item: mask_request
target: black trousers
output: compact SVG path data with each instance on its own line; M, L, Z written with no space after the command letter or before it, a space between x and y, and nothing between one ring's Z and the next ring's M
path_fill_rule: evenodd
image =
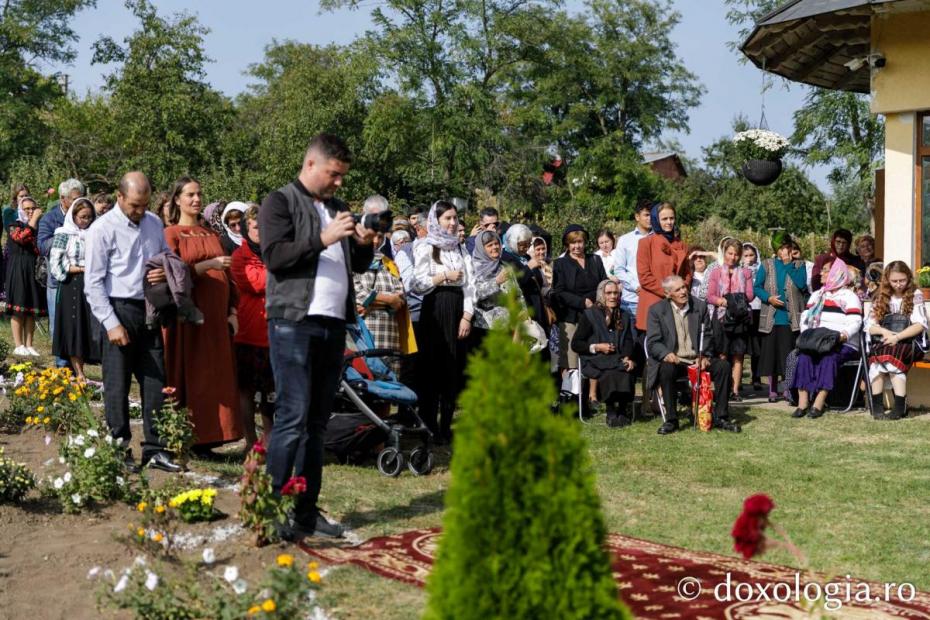
M713 415L714 421L729 418L728 405L729 396L732 386L731 365L725 360L715 358L710 361L709 370L714 386L714 408ZM673 364L661 361L658 373L658 384L661 388L666 411L665 419L669 421L677 420L678 381L687 376L687 366L683 364Z
M110 300L117 318L128 333L129 345L121 346L110 343L101 325L103 349L102 363L105 415L112 436L128 444L131 438L128 396L133 375L139 384L142 398L143 432L142 455L144 459L164 448L153 427L154 417L158 415L164 402L165 372L164 347L160 328L150 329L146 327L144 301L114 298Z

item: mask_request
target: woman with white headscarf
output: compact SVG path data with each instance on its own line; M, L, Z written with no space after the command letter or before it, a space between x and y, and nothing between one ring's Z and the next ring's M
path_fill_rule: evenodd
M85 381L84 363L98 363L101 357L100 340L93 336L94 321L84 294L85 233L95 218L95 207L89 199L82 197L74 201L67 212L62 226L55 230L49 260L49 269L53 277L59 282L53 341L53 353L56 357L70 360L77 381Z
M28 196L17 199L17 220L11 223L8 229L7 246L9 261L5 278L6 304L6 314L11 315L11 324L14 346L13 355L38 357L39 353L32 346L35 327L35 317L47 316L47 305L45 289L39 285L35 276L36 261L39 252L37 241L37 227L43 212L34 199Z
M451 423L457 399L463 386L467 339L470 335L475 307L474 278L471 259L459 240L457 214L454 206L448 201L437 201L430 209L427 220L427 237L414 248L414 273L412 289L423 296L420 317L420 330L424 337L420 353L421 374L420 415L440 445L451 441Z
M229 203L222 209L221 220L223 230L220 235L220 241L226 255L229 256L242 245L243 239L241 227L243 222L244 215L248 209L248 205L244 202L234 201Z

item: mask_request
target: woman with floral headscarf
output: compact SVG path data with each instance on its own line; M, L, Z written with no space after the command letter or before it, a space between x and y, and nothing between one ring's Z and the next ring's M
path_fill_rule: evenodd
M431 206L427 220L427 237L414 247L414 267L413 290L424 297L420 312L420 330L425 339L419 349L421 369L420 415L439 443L450 443L452 435L451 423L458 396L463 386L466 349L466 341L471 332L475 305L474 279L471 260L458 237L458 219L455 207L449 202L440 200Z
M95 331L99 332L100 326L93 317L84 295L85 233L95 218L94 204L88 198L80 197L73 202L65 216L63 225L55 230L49 258L49 269L52 276L59 282L57 300L56 322L53 341L53 352L56 357L70 360L77 381L85 381L84 364L98 364L102 356L101 340L94 337Z
M221 217L221 224L223 229L220 235L220 242L226 254L230 255L243 243L242 227L245 212L249 209L246 203L238 201L229 202L222 210Z
M11 324L14 346L13 355L38 357L40 355L32 346L35 327L35 317L47 316L47 304L45 291L36 280L35 269L38 254L37 235L37 227L43 213L41 209L33 198L27 196L18 199L17 210L17 220L9 225L7 245L9 261L5 278L6 304L6 314L11 315Z
M799 399L797 408L791 415L795 418L805 417L816 418L822 416L829 391L833 389L839 367L846 362L855 359L859 354L859 335L863 321L862 305L857 294L849 287L850 277L847 265L842 259L836 258L824 263L820 275L824 286L812 295L801 318L801 332L819 327L829 329L839 333L840 347L823 355L812 355L802 351L799 355L792 387L798 389ZM812 403L811 395L816 395Z

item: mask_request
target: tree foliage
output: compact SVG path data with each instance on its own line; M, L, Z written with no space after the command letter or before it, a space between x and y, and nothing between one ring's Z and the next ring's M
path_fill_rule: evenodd
M205 65L209 60L204 53L203 38L208 32L192 15L179 14L169 18L162 17L147 0L127 0L126 5L140 22L140 28L119 44L110 37L103 37L94 44L94 63L120 63L119 68L106 76L106 87L115 137L113 160L120 162L122 170L139 169L146 171L157 186L165 186L181 174L205 171L213 161L220 134L232 119L232 104L205 82Z
M79 37L69 24L76 11L95 4L94 0L7 0L0 8L0 173L7 173L13 159L40 155L48 137L48 129L43 116L64 93L55 77L43 75L40 70L42 63L64 63L73 61L76 53L73 45Z

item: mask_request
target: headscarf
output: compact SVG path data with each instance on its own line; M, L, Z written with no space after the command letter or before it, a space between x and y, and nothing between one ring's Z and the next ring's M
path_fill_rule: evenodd
M24 202L28 201L32 202L38 206L38 203L30 196L25 196L17 199L17 218L20 223L24 224L28 224L29 220L29 216L25 211L22 206Z
M485 248L485 244L495 241L500 242L500 236L494 231L483 231L477 235L473 256L473 263L474 273L476 280L483 280L496 275L499 271L501 267L501 263L500 258L496 259L492 259L488 254Z
M742 260L741 258L740 265L748 269L749 269L753 277L754 278L761 264L762 258L757 246L750 242L744 242L742 245L743 250L749 248L754 251L756 256L756 260L754 264L749 266L742 265Z
M774 232L771 239L772 249L773 253L777 253L780 247L792 241L791 235L786 230L779 230ZM761 261L761 255L756 259Z
M205 224L219 234L223 234L224 230L222 214L222 210L219 208L222 202L215 202L207 205L203 212L203 216Z
M93 204L87 197L79 197L73 201L66 214L62 226L54 229L54 234L64 233L68 235L75 235L83 239L87 229L80 229L74 220L74 215L77 211L76 207L79 207L83 202L89 205L92 215L92 222L96 215Z
M451 233L443 229L440 225L436 214L438 201L432 205L428 214L426 242L433 246L443 250L451 250L460 246L457 232Z
M850 277L847 265L841 258L836 258L833 263L827 277L823 282L823 285L817 300L810 313L809 324L813 327L818 327L827 292L834 292L847 286L850 281Z
M223 228L227 235L237 246L241 246L243 238L242 233L237 233L231 230L226 223L226 219L228 214L234 211L239 211L242 215L242 217L240 226L245 223L245 219L244 215L248 208L246 203L238 201L235 201L228 203L221 213L221 223Z
M650 214L650 220L653 232L665 237L670 243L679 238L680 233L677 223L672 231L664 231L661 226L659 219L659 213L665 203L663 202L658 202L653 205Z
M605 294L606 286L612 284L617 286L619 291L621 286L617 283L609 279L603 279L598 285L596 291L595 302L601 309L606 309L606 298Z
M528 260L525 255L520 255L518 248L518 244L522 241L529 241L533 238L530 228L522 224L512 224L504 235L504 249L525 264Z
M724 244L729 240L735 238L729 235L725 235L719 242L717 247L716 258L715 262L721 265L725 264L724 248ZM739 261L736 265L739 266Z
M542 243L543 246L546 250L546 257L548 257L548 246L544 238L540 237L533 237L530 241L530 245L528 250L528 254L533 251L536 245L537 245L537 241Z

